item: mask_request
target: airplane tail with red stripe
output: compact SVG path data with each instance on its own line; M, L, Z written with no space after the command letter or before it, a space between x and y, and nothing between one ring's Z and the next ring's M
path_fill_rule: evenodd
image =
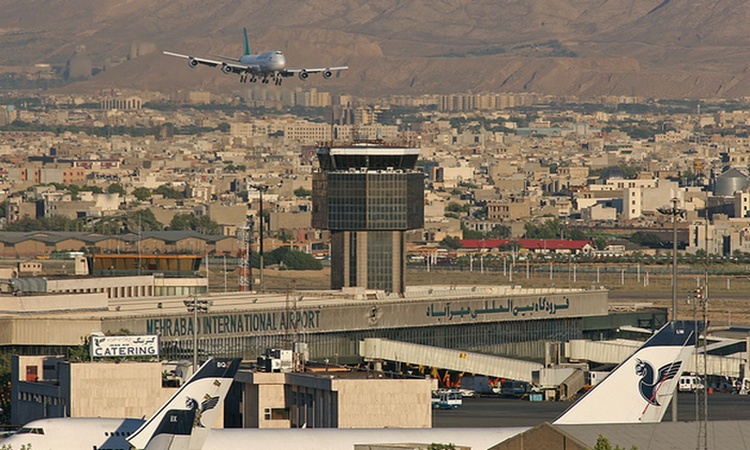
M681 375L694 350L700 330L697 322L687 321L669 322L663 327L632 355L619 365L603 380L583 396L552 423L559 424L647 423L660 422L673 396Z

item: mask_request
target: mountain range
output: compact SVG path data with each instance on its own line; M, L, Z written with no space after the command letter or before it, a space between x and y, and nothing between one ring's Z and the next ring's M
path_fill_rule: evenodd
M161 49L207 57L211 54L238 55L242 52L242 28L247 26L253 50L281 49L292 67L348 64L351 69L331 81L313 76L306 82L289 79L280 89L310 87L362 95L480 92L531 92L589 98L604 95L618 95L669 98L750 97L750 2L735 0L431 0L179 0L160 2L149 0L4 0L0 24L0 66L11 67L46 63L61 66L83 45L95 66L108 65L106 71L65 88L69 90L92 90L112 87L155 90L196 89L230 92L238 89L237 78L205 67L192 70L183 61L162 56Z

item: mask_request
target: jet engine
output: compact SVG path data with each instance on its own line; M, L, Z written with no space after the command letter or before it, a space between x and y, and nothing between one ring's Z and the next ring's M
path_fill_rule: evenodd
M333 74L331 70L327 69L322 72L323 77L327 79L332 77Z
M192 68L196 68L199 64L199 61L198 61L192 57L191 57L189 58L188 59L188 66Z
M306 80L309 76L309 74L305 71L301 71L299 74L299 78L302 80Z
M225 74L230 74L233 72L233 68L229 65L225 63L223 65L222 63L221 71Z

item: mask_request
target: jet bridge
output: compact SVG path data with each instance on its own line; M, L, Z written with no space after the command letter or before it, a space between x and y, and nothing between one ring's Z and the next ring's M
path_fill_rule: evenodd
M379 338L367 338L359 343L359 354L366 360L385 360L434 367L473 374L531 382L532 378L532 371L537 371L543 368L542 364L521 360L470 352L402 342Z
M618 364L625 360L644 343L640 341L618 339L610 341L571 340L565 344L565 355L572 361L594 361L598 363L609 363ZM733 377L739 377L741 373L740 367L745 361L745 349L743 341L728 339L723 340L709 344L705 366L709 375ZM684 372L701 372L704 367L703 347L695 348L696 355L685 360ZM724 354L735 350L735 353ZM709 337L709 341L715 338Z

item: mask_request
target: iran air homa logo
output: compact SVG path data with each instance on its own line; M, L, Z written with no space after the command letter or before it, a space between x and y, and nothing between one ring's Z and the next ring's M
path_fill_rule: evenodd
M202 416L205 411L212 409L216 407L219 401L219 396L212 397L206 394L201 404L199 405L197 400L190 397L186 400L186 406L191 410L195 410L195 416L193 424L193 428L199 427L200 428L205 428L205 425L201 421Z
M656 406L661 406L657 400L656 396L662 384L666 381L674 378L679 373L681 362L678 361L664 365L658 370L658 374L655 374L654 368L651 363L638 358L635 367L635 374L641 378L639 384L639 391L642 397L650 404Z

